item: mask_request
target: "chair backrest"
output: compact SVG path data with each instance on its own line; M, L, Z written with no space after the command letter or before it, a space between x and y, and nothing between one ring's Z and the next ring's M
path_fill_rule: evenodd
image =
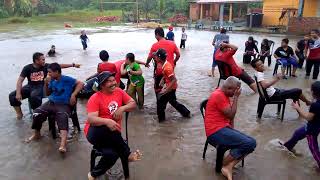
M258 46L258 41L256 40L254 40L255 45Z
M266 89L262 87L262 86L258 81L256 76L254 76L254 77L257 87L259 95L260 98L266 102L269 101L269 96L267 94Z
M275 42L271 40L268 40L268 44L270 48L270 54L273 54L273 50Z
M205 117L205 111L208 100L207 98L206 100L202 101L200 105L200 111L204 120Z
M221 61L217 60L216 61L219 71L220 75L220 79L224 79L224 80L228 78L228 77L232 75L232 70L230 65Z

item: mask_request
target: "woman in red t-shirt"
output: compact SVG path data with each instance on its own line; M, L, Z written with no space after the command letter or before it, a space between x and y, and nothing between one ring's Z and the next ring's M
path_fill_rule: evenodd
M106 171L114 165L119 157L123 163L136 161L141 159L141 154L138 149L134 152L130 152L130 149L128 145L123 139L121 135L121 126L122 114L133 110L136 108L136 104L132 98L122 90L116 87L117 84L114 75L108 72L104 72L98 75L99 91L90 97L87 105L88 119L86 122L84 130L86 136L89 142L103 154L98 164L94 167L92 169L88 175L88 179L92 180L106 173ZM125 173L125 177L130 175Z

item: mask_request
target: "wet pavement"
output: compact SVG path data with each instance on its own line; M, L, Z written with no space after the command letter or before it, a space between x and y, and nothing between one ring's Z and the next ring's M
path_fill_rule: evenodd
M62 72L82 80L96 72L96 66L99 61L98 52L104 48L109 52L111 62L125 57L126 53L131 52L135 53L137 59L145 61L150 47L155 41L153 30L139 29L124 27L113 27L104 29L90 29L88 35L90 40L87 51L82 51L79 36L80 29L42 32L32 31L24 33L18 32L0 34L0 78L3 86L0 96L0 110L2 115L0 125L0 179L13 180L85 180L89 169L90 150L91 146L87 141L82 132L69 144L67 153L63 158L57 151L59 143L50 137L46 123L42 130L44 137L38 142L26 144L22 141L31 134L31 120L28 111L27 101L23 101L23 111L25 115L22 121L16 120L13 109L9 106L8 95L15 87L16 81L23 66L32 62L32 55L34 51L46 52L53 43L57 46L58 57L45 59L49 62L70 63L74 62L82 64L81 69L67 69ZM209 146L206 159L202 161L202 155L205 139L203 120L199 111L199 103L208 97L217 84L217 78L207 76L211 66L213 48L211 44L215 32L187 30L188 38L186 49L181 50L181 58L176 67L176 71L179 87L177 93L178 100L189 108L192 113L192 118L184 120L169 104L167 110L167 121L161 124L157 123L156 110L156 100L153 90L152 69L143 68L144 76L146 80L145 99L145 110L131 113L129 121L129 143L132 150L139 149L143 152L144 156L142 161L130 164L131 179L138 180L144 179L149 180L201 180L224 179L221 175L214 172L216 150ZM256 121L256 111L258 99L258 94L252 95L249 87L243 84L243 92L241 96L235 122L236 128L256 138L258 145L254 153L249 155L245 160L245 168L240 167L235 170L234 179L239 180L302 180L314 180L319 179L320 173L315 170L315 163L308 149L306 140L302 140L296 147L297 151L301 152L304 156L295 158L278 149L274 143L276 138L288 139L296 128L303 123L298 117L297 113L290 107L291 101L287 103L284 122L281 123L276 114L276 105L267 105L261 121ZM253 35L260 43L263 38L268 38L276 42L277 48L285 34L279 35L260 34L230 33L230 42L239 46L236 58L239 64L253 76L253 70L250 66L242 64L242 54L244 50L244 43L248 36ZM296 79L281 80L276 86L284 88L301 87L310 98L310 90L311 80L304 80L304 70L300 70ZM86 100L79 100L78 113L82 129L86 118L85 108ZM290 37L290 45L294 48L298 37ZM271 76L274 64L274 60L271 68L267 69L266 76ZM111 179L121 179L116 170L110 173L116 174ZM175 31L177 40L181 35L181 31Z

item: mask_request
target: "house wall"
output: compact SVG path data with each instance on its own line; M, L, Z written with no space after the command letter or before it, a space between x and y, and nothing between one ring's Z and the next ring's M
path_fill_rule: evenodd
M296 17L294 18L290 18L289 24L288 27L288 32L292 34L308 34L312 29L316 29L320 27L320 17L306 17L298 18L300 17Z
M189 18L194 21L199 19L200 15L200 5L195 3L190 3L189 14Z
M288 23L288 19L286 18L279 23L279 18L281 14L283 8L294 8L298 9L299 5L299 0L264 0L263 9L263 15L264 13L263 21L263 25L268 26L276 25L287 25ZM303 15L303 17L317 17L318 5L319 4L318 0L305 0ZM295 15L297 16L297 12Z

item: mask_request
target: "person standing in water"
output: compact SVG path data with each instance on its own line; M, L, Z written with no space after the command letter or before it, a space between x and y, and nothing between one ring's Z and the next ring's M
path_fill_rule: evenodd
M220 34L216 34L214 37L212 44L214 47L213 59L212 66L212 77L214 77L215 68L217 64L216 65L215 55L216 51L220 48L220 44L223 42L229 42L229 37L230 36L226 35L226 31L227 33L226 29L222 28L220 30Z
M167 40L174 41L174 37L173 28L171 25L169 28L169 32L167 33L166 38Z
M82 30L81 33L80 37L83 48L83 50L86 50L88 46L87 47L87 42L89 39L86 34L85 30Z
M185 49L185 43L187 40L187 34L185 33L185 29L183 26L182 31L182 33L180 47L181 48Z

